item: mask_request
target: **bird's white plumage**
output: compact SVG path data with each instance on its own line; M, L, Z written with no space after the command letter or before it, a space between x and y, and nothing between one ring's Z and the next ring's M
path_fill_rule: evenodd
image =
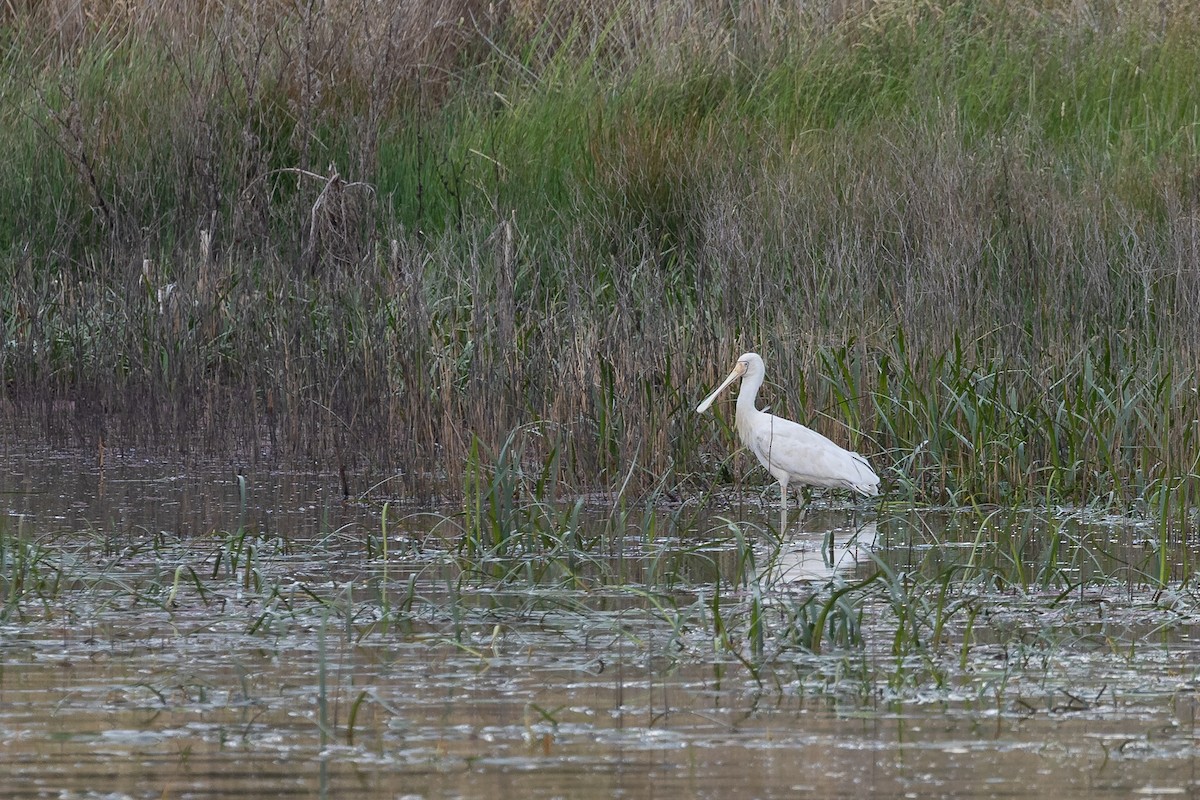
M786 527L787 487L792 482L822 487L846 489L865 496L878 495L879 479L864 457L839 446L823 435L795 422L758 410L755 406L757 394L765 377L765 367L760 355L745 352L738 360L733 370L723 383L698 406L697 413L705 411L722 391L739 377L743 380L737 399L735 420L740 440L781 485L781 530Z

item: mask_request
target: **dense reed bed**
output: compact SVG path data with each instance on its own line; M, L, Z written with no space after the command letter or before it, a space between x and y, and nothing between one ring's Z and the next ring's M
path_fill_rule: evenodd
M357 492L399 467L387 491L426 495L478 489L481 465L501 463L515 452L561 491L759 480L744 459L730 459L730 430L691 411L740 351L757 349L769 364L766 403L869 455L893 490L925 502L1082 502L1182 516L1196 503L1200 281L1198 13L1193 3L899 2L797 5L708 1L557 3L176 2L6 5L0 78L0 375L10 427L32 418L52 437L229 448L337 464Z

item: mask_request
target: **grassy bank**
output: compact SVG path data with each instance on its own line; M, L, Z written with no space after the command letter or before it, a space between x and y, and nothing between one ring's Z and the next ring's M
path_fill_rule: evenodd
M525 460L566 490L761 479L744 458L730 459L730 429L691 411L742 350L757 349L768 362L767 404L867 453L895 490L929 502L1064 500L1185 512L1196 503L1199 188L1197 14L1189 4L1062 8L1049 3L889 3L796 13L757 3L484 4L448 1L383 10L366 3L42 7L6 11L0 101L0 304L4 324L0 369L13 427L30 418L56 437L246 448L343 466L349 475L401 469L395 492L450 492L517 437Z

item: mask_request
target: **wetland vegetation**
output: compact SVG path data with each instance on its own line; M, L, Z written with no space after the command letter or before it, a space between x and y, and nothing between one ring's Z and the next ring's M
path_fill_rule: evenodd
M1075 513L1014 509L985 516L965 511L882 508L865 523L819 501L783 541L769 531L774 505L700 509L522 506L498 541L489 534L495 518L343 504L335 474L270 497L275 519L266 525L254 475L237 482L191 464L186 485L161 485L168 463L69 464L97 484L73 495L95 505L76 512L48 493L45 460L17 457L0 483L10 509L0 530L0 683L7 698L0 719L11 790L125 791L130 797L292 789L336 796L348 790L483 797L509 782L528 796L608 797L616 790L716 797L747 786L761 797L899 795L914 791L979 797L1014 790L1030 768L1050 769L1041 790L1066 797L1127 796L1134 790L1189 788L1195 739L1196 586L1185 565L1160 566L1179 543L1154 540L1154 524ZM150 520L152 507L175 525L51 526L51 513ZM829 534L852 555L834 567L819 568ZM105 765L114 757L137 765L114 776ZM206 484L216 500L186 512ZM289 478L266 472L269 487Z
M431 498L459 485L474 453L493 459L516 428L534 426L541 458L568 491L726 483L741 476L724 432L687 412L742 350L761 351L776 377L767 402L872 458L898 495L933 503L1064 501L1128 509L1140 501L1181 510L1195 504L1197 312L1197 16L1189 3L887 3L781 6L754 2L587 3L178 3L11 4L5 8L0 138L0 302L4 325L0 364L8 418L33 419L55 438L114 445L138 439L271 452L366 474L355 495L398 466L395 491Z

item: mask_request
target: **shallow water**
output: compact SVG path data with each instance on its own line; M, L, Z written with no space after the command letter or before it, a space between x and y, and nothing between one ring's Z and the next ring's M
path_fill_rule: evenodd
M0 797L386 796L391 797L1150 797L1200 794L1196 724L1199 617L1188 585L1155 588L1142 579L1062 586L1063 576L1142 574L1148 568L1146 525L1065 515L991 530L947 512L815 506L777 545L764 531L777 509L751 499L665 518L651 538L636 515L617 534L600 508L589 509L587 526L599 531L593 557L576 562L544 537L510 551L463 558L461 516L391 508L386 563L382 554L381 502L343 503L335 477L294 473L243 473L222 467L124 458L99 467L72 454L11 454L1 477L4 576L16 574L17 556L38 559L20 586L6 577L0 639ZM817 653L791 643L798 606L869 580L861 607L858 641L845 643L828 634ZM947 644L897 642L896 607L936 615L941 585L960 608L940 631ZM989 590L970 571L1005 561L1022 584ZM766 616L764 643L756 653L743 624L756 606ZM906 591L910 605L891 605L888 597ZM916 639L934 635L922 621Z

